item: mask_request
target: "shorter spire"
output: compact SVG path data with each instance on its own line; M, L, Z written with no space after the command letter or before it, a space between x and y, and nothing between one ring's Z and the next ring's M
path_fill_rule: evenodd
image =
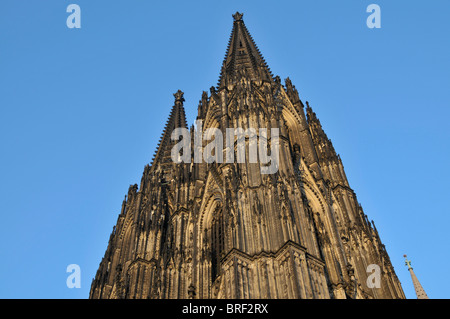
M417 298L418 299L429 299L418 279L415 274L411 265L411 261L407 259L407 255L404 255L405 261L405 265L408 266L408 269L410 273L413 283Z
M187 128L187 124L185 112L183 104L185 100L183 96L184 94L180 89L177 92L173 94L175 101L164 129L151 165L151 169L154 170L159 163L165 171L169 172L172 163L171 156L171 150L174 143L171 139L171 135L173 131L177 128Z

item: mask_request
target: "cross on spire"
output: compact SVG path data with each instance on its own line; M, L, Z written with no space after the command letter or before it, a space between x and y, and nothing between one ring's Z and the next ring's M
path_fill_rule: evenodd
M408 270L409 270L411 269L412 271L411 261L407 259L407 255L404 255L405 259L405 265L408 266Z

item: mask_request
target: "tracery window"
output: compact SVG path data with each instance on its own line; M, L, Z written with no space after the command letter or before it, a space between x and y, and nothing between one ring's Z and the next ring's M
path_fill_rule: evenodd
M211 227L211 246L212 258L211 262L212 262L211 268L212 274L212 281L214 281L219 274L220 270L220 262L222 255L224 251L225 233L225 228L223 215L223 211L221 206L217 206L214 211L213 216Z

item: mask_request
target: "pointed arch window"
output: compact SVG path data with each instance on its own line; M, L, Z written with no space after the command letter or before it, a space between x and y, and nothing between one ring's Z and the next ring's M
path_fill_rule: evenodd
M211 230L211 247L212 251L211 260L212 281L214 281L219 274L220 270L220 263L222 256L224 252L225 232L225 228L223 214L223 210L220 204L215 208L212 221Z

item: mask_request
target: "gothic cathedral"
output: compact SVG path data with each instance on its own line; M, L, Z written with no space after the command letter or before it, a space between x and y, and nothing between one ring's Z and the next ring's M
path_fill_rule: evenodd
M242 14L236 12L231 35L217 86L203 93L199 103L197 120L201 121L203 130L216 128L223 132L228 128L279 128L277 172L264 175L261 170L262 163L248 161L249 149L245 150L246 162L194 161L196 147L191 147L191 154L182 154L193 160L178 163L173 160L172 151L177 142L171 138L175 128L188 129L193 146L199 127L188 127L185 117L183 91L174 93L175 101L151 165L145 166L140 185L130 186L100 265L91 286L90 298L239 298L363 299L382 298L406 298L373 222L369 221L347 180L342 162L308 102L304 105L289 78L282 84L279 76L273 76L244 23ZM216 153L236 152L237 139ZM371 284L371 274L378 270L379 282ZM270 134L265 137L268 144L273 143ZM244 144L249 147L249 138L244 137Z

